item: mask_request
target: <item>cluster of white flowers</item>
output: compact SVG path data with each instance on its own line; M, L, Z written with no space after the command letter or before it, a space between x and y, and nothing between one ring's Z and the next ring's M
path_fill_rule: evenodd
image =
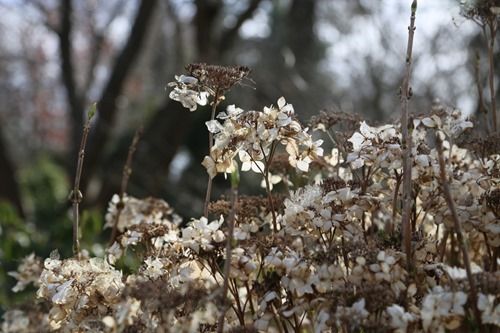
M303 127L295 118L293 106L287 103L282 96L277 102L277 106L264 107L263 112L253 111L245 111L232 105L228 107L226 112L221 112L217 117L222 123L215 119L207 122L207 128L214 136L215 141L209 156L205 157L203 164L212 178L219 172L230 173L234 167L233 161L237 156L242 164L241 171L251 170L258 173L264 174L266 165L272 157L278 144L283 145L289 157L289 164L299 170L305 172L309 171L309 164L323 154L323 149L321 148L322 140L313 140L307 129Z
M405 309L399 305L394 304L386 308L386 312L390 319L390 327L393 328L395 333L403 333L407 332L408 327L410 323L416 321L416 316L413 314L405 311Z
M6 332L30 332L38 319L41 331L116 332L130 331L147 332L213 332L218 330L218 316L224 311L224 331L283 331L334 332L372 331L415 332L443 332L474 325L480 328L500 328L499 249L500 243L500 153L496 151L479 156L470 148L460 147L459 135L473 125L455 110L443 108L413 119L412 173L414 205L410 219L415 228L412 239L413 259L401 251L400 228L402 163L400 123L373 127L364 122L344 136L351 143L334 149L324 158L320 140L315 141L295 118L293 107L280 97L276 106L266 107L262 112L248 111L232 106L207 123L208 130L214 135L214 146L203 162L212 178L216 173L233 171L238 157L243 171L251 170L271 177L268 168L277 147L281 144L287 155L283 163L310 177L307 185L292 184L295 190L284 193L272 213L264 200L240 196L234 207L225 200L216 201L211 209L216 220L205 216L183 224L166 202L154 198L112 197L106 216L106 226L117 230L115 241L106 251L106 258L46 259L42 267L34 255L27 257L13 275L18 281L14 291L22 291L30 282L38 287L38 296L49 310L11 310L4 315L2 330ZM200 88L206 88L211 97L218 97L210 87L222 80L211 82L205 75L210 71L220 73L228 85L236 83L247 71L238 68L228 69L198 65L191 68L196 77L178 76L172 96L191 110L207 101L200 99ZM432 141L437 134L443 141L446 173L468 246L478 302L472 302L471 285L456 250L456 236L450 210L442 195L438 153ZM227 285L227 305L222 302L222 285ZM309 170L312 161L319 161L314 176ZM228 221L234 222L233 237L229 238ZM230 238L232 247L231 256L224 251ZM234 208L234 219L228 219L229 210ZM229 267L229 275L225 277L224 266ZM270 231L271 220L278 226ZM126 274L117 268L127 266Z
M37 296L50 302L51 306L49 314L50 325L52 329L77 330L81 328L90 332L99 320L107 315L110 308L121 300L121 295L125 285L122 279L122 273L111 266L104 260L99 258L93 258L80 260L74 259L63 260L47 258L44 263L44 269L40 276L40 286L37 292ZM92 315L82 317L82 313L94 313Z
M379 199L368 193L362 194L360 188L354 188L341 181L337 188L330 191L321 185L309 185L294 192L290 193L290 197L284 201L285 209L282 224L285 233L296 236L301 235L306 242L308 246L321 245L325 242L332 243L341 235L346 241L359 242L363 237L363 231L362 226L366 217L364 213L370 211L379 204Z
M463 292L450 292L444 291L442 287L437 286L428 294L424 298L421 311L423 330L444 333L446 329L455 329L459 327L464 316L465 315L464 306L467 301L467 295Z
M498 296L492 295L490 294L486 295L481 292L478 296L478 300L477 305L480 312L481 310L481 318L482 322L486 324L491 324L500 327L500 304L498 301Z
M209 92L205 91L201 91L197 89L198 81L195 77L184 75L179 76L175 76L175 82L169 83L169 87L174 87L174 89L170 92L169 97L174 100L180 102L183 106L191 111L195 111L198 105L205 106L208 102Z
M362 325L364 320L369 316L369 312L365 308L365 299L363 298L358 301L354 303L350 307L342 306L338 306L334 315L334 319L336 324L338 328L348 325L350 330L355 330L359 329Z
M18 267L18 270L14 272L9 272L9 275L13 277L17 280L17 284L13 287L12 292L19 292L25 289L27 285L32 284L37 287L39 283L38 278L43 268L40 258L36 258L34 253L33 253L22 259L21 263Z
M48 315L42 311L25 311L17 309L13 309L5 312L3 316L3 321L0 327L0 331L4 333L27 333L48 332L50 329Z
M401 134L397 132L394 125L386 125L378 127L371 127L364 121L360 124L359 132L355 132L349 140L352 144L353 150L347 155L347 160L351 165L353 169L357 169L365 165L370 166L374 165L380 167L394 169L399 169L402 165L402 161L401 157L402 151L400 143L401 141Z
M178 240L178 225L183 221L174 211L166 201L160 199L148 198L142 200L126 195L124 196L121 204L123 208L117 209L120 204L120 200L118 195L114 195L109 204L105 219L106 221L105 228L116 228L119 234L112 246L107 249L107 259L109 263L113 264L123 256L126 248L145 242L152 244L160 252L164 246L174 243Z
M222 243L225 239L225 234L219 229L224 221L221 215L220 221L213 221L209 223L206 217L202 217L198 220L194 219L190 222L188 226L182 229L182 236L181 240L183 245L191 249L197 253L201 250L206 251L211 251L214 247L214 243Z
M116 222L116 227L119 232L122 233L127 229L134 225L138 225L142 223L161 225L161 224L168 225L174 224L177 225L181 223L182 219L177 215L169 204L163 200L151 198L143 199L139 199L126 195L123 196L122 203L123 207L119 210L120 198L116 193L109 202L108 209L105 218L106 222L104 228L113 228Z

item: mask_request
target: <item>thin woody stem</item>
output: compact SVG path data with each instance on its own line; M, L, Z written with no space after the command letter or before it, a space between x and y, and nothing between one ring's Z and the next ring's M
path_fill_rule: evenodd
M277 219L272 196L271 188L269 180L269 169L275 150L276 146L276 142L273 142L271 146L270 153L268 157L266 157L263 147L260 144L260 148L262 152L265 164L264 171L256 164L259 169L263 175L266 188L267 196L268 194L268 199L269 207L271 211L273 220L273 226L274 232L277 232Z
M209 174L208 179L206 193L204 204L204 216L208 218L208 208L211 197L212 184L213 182L212 178ZM211 118L210 119L211 121L215 119L216 111L217 107L219 103L220 94L220 90L218 89L217 88L212 106ZM210 156L213 145L213 133L209 131L208 148L208 152L209 156Z
M222 295L222 310L218 319L217 332L222 333L223 331L225 314L226 314L229 302L227 297L229 286L230 273L232 253L232 246L234 229L234 225L237 205L238 191L238 187L233 185L232 184L231 193L231 209L229 214L228 223L228 232L226 244L226 259L224 267L224 277Z
M73 254L78 258L80 258L80 236L79 227L80 222L79 209L79 205L83 198L83 196L80 190L80 184L85 154L85 149L88 137L90 130L91 121L96 111L96 104L93 104L89 112L88 117L83 129L83 132L79 150L78 155L77 167L75 176L74 185L69 198L73 205Z
M117 206L117 211L114 222L112 231L109 242L110 246L116 238L117 232L118 223L120 218L121 213L124 207L124 203L123 201L128 185L129 180L132 173L132 164L133 156L137 148L138 143L142 135L143 131L143 127L141 125L136 131L128 151L127 159L122 172L122 177L120 190L119 197L119 202Z
M396 221L397 211L397 206L399 194L399 191L401 183L402 178L400 174L395 170L396 181L393 198L392 208L393 212L392 217L392 221L386 225L386 231L390 234L392 235L394 230L394 226Z
M412 204L412 189L411 176L412 168L411 151L412 141L409 132L409 127L408 104L412 94L410 86L413 41L415 28L415 15L418 1L414 0L411 7L411 14L408 38L406 57L406 70L402 85L400 97L401 107L402 147L403 145L403 200L402 223L402 241L403 251L406 253L408 269L411 267L411 237L410 212Z
M454 225L455 233L461 250L469 284L472 298L471 302L473 306L476 318L479 323L481 322L481 316L477 306L477 292L471 269L471 265L469 255L463 234L453 198L452 198L446 173L445 164L441 139L438 135L436 138L436 147L438 154L438 158L440 169L440 177L443 194L451 214Z

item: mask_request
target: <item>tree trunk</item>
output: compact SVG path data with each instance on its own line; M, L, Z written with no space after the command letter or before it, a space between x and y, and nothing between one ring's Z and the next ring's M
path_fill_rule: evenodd
M18 214L22 217L24 217L24 211L22 206L20 194L18 184L16 178L16 172L13 162L10 157L9 153L5 144L2 132L2 128L0 126L0 201L6 201L13 205L16 209Z

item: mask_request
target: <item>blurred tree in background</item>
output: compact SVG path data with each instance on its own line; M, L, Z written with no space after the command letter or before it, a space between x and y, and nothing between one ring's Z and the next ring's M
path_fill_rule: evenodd
M305 121L322 109L356 112L375 122L398 116L397 94L403 73L406 27L406 8L410 1L318 0L140 0L43 1L1 0L0 7L4 16L0 26L0 189L0 305L9 303L8 289L14 284L5 274L16 267L18 258L33 250L43 257L57 247L64 256L71 252L71 225L68 215L67 197L73 177L86 109L91 102L98 101L98 115L92 130L86 154L82 187L84 198L83 245L98 256L102 249L90 247L96 239L105 239L101 233L104 211L111 196L119 191L122 169L134 131L141 123L145 130L135 157L128 192L136 196L158 196L166 199L185 218L201 213L206 177L200 162L206 153L207 132L204 127L210 113L190 113L168 98L165 87L189 63L239 64L252 68L251 78L256 84L249 82L233 90L227 98L227 104L236 104L245 109L259 109L274 102L282 95L294 105L299 117ZM480 29L459 16L459 3L453 0L421 3L414 59L415 76L413 112L427 112L433 100L438 98L474 116L478 107L478 94L474 84L476 51L480 56L480 80L488 99L485 42ZM216 180L215 197L226 191L225 182ZM497 78L500 67L497 44L495 56Z

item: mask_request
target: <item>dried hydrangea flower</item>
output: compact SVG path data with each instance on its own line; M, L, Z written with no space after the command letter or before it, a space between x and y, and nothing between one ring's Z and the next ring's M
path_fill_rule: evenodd
M25 289L27 285L32 284L37 287L40 285L38 281L43 268L42 264L40 259L36 257L34 253L32 253L26 257L22 259L21 263L18 268L16 272L10 272L7 274L13 277L17 280L16 284L12 289L13 292L19 292Z
M224 93L247 77L250 72L250 68L243 66L228 66L208 65L203 63L187 64L186 69L189 75L185 75L175 76L175 81L168 84L168 86L175 88L170 92L169 97L174 100L182 103L183 106L191 111L196 111L198 105L204 106L208 104L209 97L220 99L223 98Z

